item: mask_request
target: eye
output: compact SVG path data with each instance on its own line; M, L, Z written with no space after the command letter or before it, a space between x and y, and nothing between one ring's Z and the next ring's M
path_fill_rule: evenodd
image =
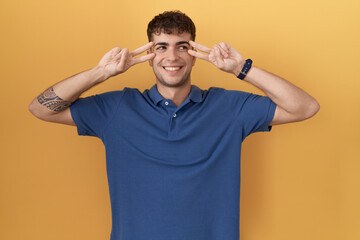
M156 48L157 51L161 51L166 49L166 47L164 46L160 46Z
M189 49L188 46L184 45L180 46L179 45L179 50L183 51L187 51Z

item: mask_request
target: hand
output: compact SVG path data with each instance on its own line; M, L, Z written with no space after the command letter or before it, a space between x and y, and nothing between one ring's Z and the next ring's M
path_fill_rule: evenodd
M189 41L190 45L195 48L208 54L201 53L193 50L188 50L189 54L198 58L208 61L213 64L218 68L226 72L233 73L238 76L243 67L245 63L244 59L239 52L228 44L223 42L214 45L213 50L200 44L196 43L192 41Z
M116 47L111 50L105 54L99 62L98 66L102 67L106 74L107 78L117 75L126 71L131 67L136 64L144 62L149 60L155 57L155 53L151 53L141 57L135 58L134 57L140 54L149 49L153 46L154 42L149 42L149 43L131 52L126 48L122 49L120 47Z

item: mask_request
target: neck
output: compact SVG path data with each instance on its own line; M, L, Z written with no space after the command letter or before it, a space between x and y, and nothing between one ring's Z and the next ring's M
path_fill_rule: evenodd
M186 99L190 93L191 91L191 83L189 82L190 83L184 85L180 87L167 87L157 83L157 89L161 96L166 99L170 99L174 104L177 107L181 105Z

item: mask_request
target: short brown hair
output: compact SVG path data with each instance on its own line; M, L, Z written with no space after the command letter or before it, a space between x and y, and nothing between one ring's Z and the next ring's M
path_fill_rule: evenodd
M166 11L156 16L150 21L148 25L147 32L149 43L152 39L152 34L160 35L163 32L167 34L172 34L174 31L180 34L184 32L188 32L191 36L191 40L195 41L195 35L196 29L194 24L192 20L184 13L178 10L174 11Z

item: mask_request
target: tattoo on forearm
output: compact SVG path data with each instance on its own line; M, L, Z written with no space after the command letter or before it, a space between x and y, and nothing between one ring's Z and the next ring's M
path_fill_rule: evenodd
M66 101L59 97L59 95L58 97L51 86L50 88L45 91L37 97L39 103L54 111L59 112L65 109L70 106L72 102L70 101Z

